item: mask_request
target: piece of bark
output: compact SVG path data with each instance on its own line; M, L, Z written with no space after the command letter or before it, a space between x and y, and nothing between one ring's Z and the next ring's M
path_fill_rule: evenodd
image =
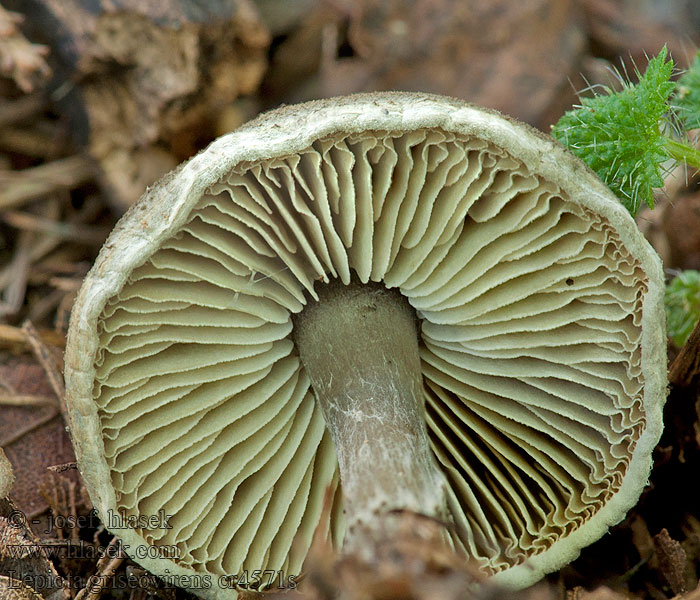
M141 195L145 187L209 141L218 113L239 96L255 92L265 68L269 35L250 0L215 0L205 3L194 0L164 0L156 3L134 0L6 0L7 5L25 11L25 30L33 39L50 45L57 88L52 95L71 119L73 131L101 166L103 185L118 208L124 210Z
M20 328L0 323L0 348L8 347L17 351L22 351L26 349L28 344L26 333ZM53 330L42 330L39 335L42 341L47 344L62 348L65 346L65 336Z

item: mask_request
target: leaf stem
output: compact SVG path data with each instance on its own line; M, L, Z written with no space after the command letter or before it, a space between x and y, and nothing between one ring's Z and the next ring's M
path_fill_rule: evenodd
M680 162L683 162L697 169L700 169L700 151L686 143L680 142L669 137L663 136L664 146L670 157Z

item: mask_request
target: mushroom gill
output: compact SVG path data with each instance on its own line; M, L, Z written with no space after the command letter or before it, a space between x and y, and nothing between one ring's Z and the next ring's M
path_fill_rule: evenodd
M330 280L374 282L402 293L418 317L426 421L430 447L445 477L453 544L489 574L505 571L551 549L592 520L620 489L645 423L641 316L648 278L611 223L500 147L479 137L428 127L321 136L301 151L238 164L204 192L177 230L137 267L101 310L93 392L117 509L126 515L172 513L171 529L141 529L143 539L156 546L177 546L180 563L195 571L224 575L247 569L299 572L316 526L322 526L336 547L341 545L345 529L336 450L292 339L292 321ZM324 493L330 485L336 495L328 522L320 523ZM536 568L521 578L526 584L542 575Z

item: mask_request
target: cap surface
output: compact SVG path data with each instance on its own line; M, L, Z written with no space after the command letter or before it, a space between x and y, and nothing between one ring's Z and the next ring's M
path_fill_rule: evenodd
M118 531L139 563L159 575L209 577L210 585L184 585L206 599L232 595L217 578L260 569L298 575L315 528L320 525L338 547L343 539L343 523L336 452L290 337L291 319L329 278L371 280L400 290L419 315L426 414L432 448L450 484L449 506L455 525L454 542L486 572L507 585L524 586L573 559L582 547L599 537L635 503L649 476L651 451L659 438L666 380L662 269L658 258L614 196L584 165L550 138L489 111L446 98L411 93L381 93L320 101L270 112L214 143L153 188L118 223L90 272L73 309L66 353L67 400L76 455L93 502L104 520L111 512L131 515L139 526ZM320 523L323 497L329 485L336 494L329 521ZM136 517L169 514L168 526L144 526Z

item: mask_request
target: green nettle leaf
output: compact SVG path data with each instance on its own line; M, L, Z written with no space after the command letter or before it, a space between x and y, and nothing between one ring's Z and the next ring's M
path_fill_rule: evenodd
M644 75L638 75L640 81L636 84L625 82L621 91L607 90L607 94L581 99L581 106L566 113L553 128L552 135L585 161L616 194L634 217L642 202L653 208L653 189L662 187L664 182L662 164L669 157L668 140L660 131L660 122L669 108L668 100L676 85L670 80L674 67L672 59L666 60L668 51L664 47L660 53L649 61Z
M700 272L693 270L687 270L674 277L666 287L665 302L668 335L676 346L680 348L684 345L700 317Z
M689 130L700 128L700 53L699 51L690 67L677 82L676 89L676 93L674 97L674 104L678 118L684 127Z

